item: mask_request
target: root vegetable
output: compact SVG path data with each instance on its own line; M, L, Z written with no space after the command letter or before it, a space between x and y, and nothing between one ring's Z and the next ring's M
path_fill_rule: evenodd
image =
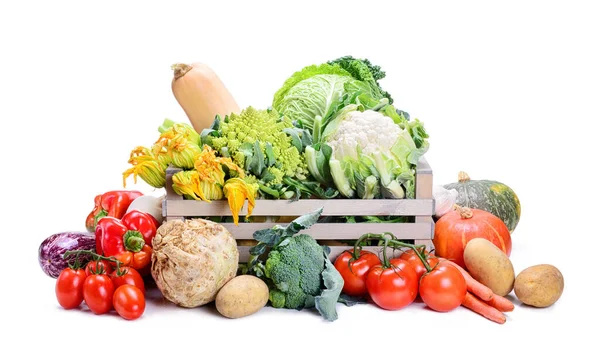
M515 293L518 299L524 303L531 306L543 308L552 305L561 297L564 287L564 279L561 272L554 266L546 264L542 264L529 267L521 272L517 277L515 281Z
M490 320L500 324L504 324L506 322L506 318L500 311L493 307L480 300L470 293L467 293L463 302L462 305L471 310L481 315Z
M244 317L256 313L267 304L269 297L269 290L266 284L259 278L249 275L242 275L232 279L223 286L216 296L215 305L219 313L228 318L234 319Z
M211 221L197 218L189 220L176 220L168 221L160 226L153 241L153 250L151 272L157 286L165 298L183 307L197 307L213 301L221 288L231 279L235 276L238 267L239 255L235 240L229 231L221 225Z
M491 289L496 295L505 296L512 291L515 279L515 274L513 266L507 255L495 245L485 238L475 238L467 243L464 252L464 262L468 271L474 279Z

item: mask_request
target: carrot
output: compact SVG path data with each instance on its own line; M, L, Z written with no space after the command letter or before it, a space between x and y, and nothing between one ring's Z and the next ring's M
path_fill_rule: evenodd
M492 321L503 325L506 321L506 317L498 310L482 301L469 292L468 291L462 304L465 307L475 312Z
M477 281L465 270L457 264L447 259L444 263L448 263L459 269L465 279L467 286L468 291L469 291L486 302L492 300L494 295L495 295L491 289L481 283Z
M504 297L494 294L492 299L489 301L487 301L487 305L488 304L502 312L510 312L514 310L514 304L508 299Z

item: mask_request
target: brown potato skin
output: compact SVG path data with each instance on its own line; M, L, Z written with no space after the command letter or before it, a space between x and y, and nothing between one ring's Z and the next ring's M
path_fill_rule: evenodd
M215 303L217 311L222 315L228 318L234 319L244 317L255 313L265 306L269 297L269 291L267 285L259 278L249 275L241 275L232 279L223 286L216 297Z
M505 296L512 291L515 279L515 272L512 263L506 254L492 243L486 239L482 238L476 238L469 241L466 246L464 251L463 258L468 271L472 275L474 279L491 289L496 294L500 296Z
M515 281L515 294L520 301L527 305L540 308L548 307L554 304L561 296L564 289L564 279L561 272L554 266L547 264L541 264L528 267L519 273Z

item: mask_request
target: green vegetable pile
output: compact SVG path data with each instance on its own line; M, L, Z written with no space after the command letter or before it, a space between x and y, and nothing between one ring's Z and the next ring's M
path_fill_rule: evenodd
M344 282L341 276L329 259L329 248L318 244L311 236L297 233L302 230L306 229L316 223L322 212L322 208L298 218L285 227L277 225L272 228L256 231L253 238L260 243L250 249L251 257L246 266L242 267L242 274L253 274L263 279L269 287L269 301L273 307L300 310L304 308L316 308L323 318L329 321L337 320L336 302L338 302Z
M310 65L293 74L274 95L273 108L291 120L307 139L303 147L309 173L308 179L314 189L316 183L325 192L335 190L340 197L365 199L388 198L414 198L416 165L429 148L428 135L422 123L417 119L411 120L409 114L394 107L391 95L382 89L378 81L386 76L380 67L372 64L369 60L347 56L318 65Z

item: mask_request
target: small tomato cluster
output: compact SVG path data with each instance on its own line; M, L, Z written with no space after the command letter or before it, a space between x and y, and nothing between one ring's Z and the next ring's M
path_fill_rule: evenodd
M84 268L79 266L78 261L74 265L62 270L56 281L55 291L58 302L64 309L72 309L79 308L84 301L90 311L97 315L108 313L113 309L122 317L129 320L137 319L142 315L145 309L145 285L142 277L136 269L126 266L120 266L120 261L98 255L90 251L74 251L78 254L91 254L93 258ZM112 263L117 264L114 269Z
M419 294L425 304L432 309L439 312L448 312L460 306L465 298L467 291L467 284L462 274L458 269L433 255L422 246L416 246L398 241L392 233L387 232L380 234L365 234L356 242L354 250L345 251L337 257L334 265L344 279L343 293L355 297L368 297L378 306L387 310L399 310L413 303ZM374 253L362 250L361 245L366 239L375 239L384 240L382 260ZM388 259L386 251L389 246L396 248L406 247L411 249L403 252L398 258Z

